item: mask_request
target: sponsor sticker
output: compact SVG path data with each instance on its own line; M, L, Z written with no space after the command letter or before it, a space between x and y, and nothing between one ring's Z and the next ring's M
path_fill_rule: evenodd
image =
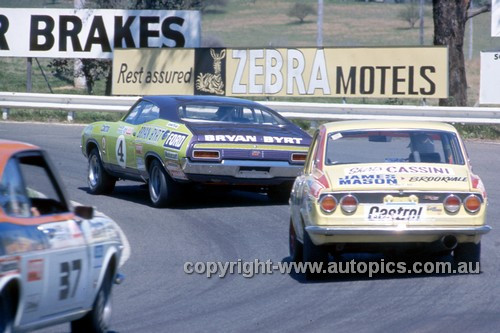
M187 137L187 135L180 133L175 132L171 132L168 136L163 145L164 147L179 150L182 146L184 142Z
M109 131L110 127L111 126L103 124L100 130L102 133L107 133Z
M383 185L381 184L390 185L398 185L398 181L395 175L391 174L384 174L366 175L348 175L339 178L339 185Z
M179 128L180 125L176 123L172 122L168 122L167 124L167 128L168 127L175 129Z
M164 138L166 134L168 135L169 130L157 127L143 126L140 130L136 137L139 140L141 140L149 142L154 143Z
M174 160L178 160L178 153L165 150L164 152L166 160L167 159Z
M0 259L0 277L9 274L14 274L19 272L19 262L20 258L18 257L14 257L10 258Z
M26 296L26 301L24 309L26 313L34 312L38 310L41 299L41 295L39 294L32 294Z
M213 135L204 135L204 140L212 142L241 142L264 143L291 144L300 144L304 138L294 137L288 137L266 136L244 135Z
M447 167L421 166L392 165L388 166L384 166L352 167L344 169L344 173L347 175L379 174L417 174L422 173L440 175L454 175L454 169Z
M103 256L103 254L104 250L103 245L98 245L94 247L94 258L99 259L97 258L102 258Z
M178 164L170 162L168 162L166 166L166 168L169 173L171 177L178 179L187 180L187 178L185 174L182 170L180 166Z
M453 176L455 177L445 176L414 176L409 178L410 183L411 182L446 182L444 183L451 182L465 182L467 181L467 177L461 177Z
M37 281L41 281L43 278L44 264L44 260L42 259L32 259L34 260L29 260L27 266L27 281L30 282Z
M144 161L145 160L141 157L136 157L136 159L137 169L141 170L145 170L146 169Z
M365 219L369 221L419 221L425 217L425 213L424 206L420 205L410 204L388 204L386 205L368 205L365 209Z

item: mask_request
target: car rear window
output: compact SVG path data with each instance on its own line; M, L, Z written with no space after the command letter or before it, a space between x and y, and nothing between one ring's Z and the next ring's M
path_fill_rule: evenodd
M269 111L257 108L253 108L236 105L191 105L184 105L179 107L178 112L181 119L194 122L218 122L239 123L260 124L277 125L286 124L283 120Z
M361 163L399 163L403 162L428 163L465 164L464 159L457 136L453 132L416 130L370 130L368 131L354 131L334 132L328 134L325 161L325 165Z

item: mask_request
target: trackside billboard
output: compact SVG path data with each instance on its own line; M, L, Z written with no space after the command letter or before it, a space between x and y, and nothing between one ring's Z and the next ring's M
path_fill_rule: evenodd
M492 14L491 19L491 36L494 37L500 37L500 0L492 0L492 5L491 10Z
M112 58L114 48L156 48L179 47L198 47L200 43L201 20L199 11L138 10L78 9L54 9L26 8L20 9L0 8L0 56L7 57L40 57L63 58Z
M480 83L480 89L479 100L480 104L500 104L500 51L492 52L486 52L482 51L481 54Z
M389 48L331 48L227 49L221 48L116 50L113 63L113 93L120 95L156 94L219 95L242 97L252 96L341 97L407 98L448 98L448 52L446 47L391 47Z

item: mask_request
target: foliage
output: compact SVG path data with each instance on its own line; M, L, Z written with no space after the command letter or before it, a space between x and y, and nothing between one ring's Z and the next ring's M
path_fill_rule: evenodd
M300 23L303 23L306 16L316 14L314 7L312 5L304 3L295 3L289 10L287 14L290 17L294 17L299 19Z
M400 18L408 23L411 29L415 28L415 24L419 21L419 6L416 2L415 0L412 0L403 6L405 7L400 10L398 17Z

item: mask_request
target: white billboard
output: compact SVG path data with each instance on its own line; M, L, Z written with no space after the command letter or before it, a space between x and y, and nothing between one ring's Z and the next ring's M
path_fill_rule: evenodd
M491 36L494 37L500 37L500 0L492 0L492 6L491 10L492 14L491 25Z
M495 52L481 52L480 86L480 91L479 100L480 104L500 104L500 51Z
M112 58L114 48L154 48L177 47L200 47L201 19L199 11L143 10L73 9L50 9L30 8L16 9L0 8L0 56L7 57L40 57L63 58Z

